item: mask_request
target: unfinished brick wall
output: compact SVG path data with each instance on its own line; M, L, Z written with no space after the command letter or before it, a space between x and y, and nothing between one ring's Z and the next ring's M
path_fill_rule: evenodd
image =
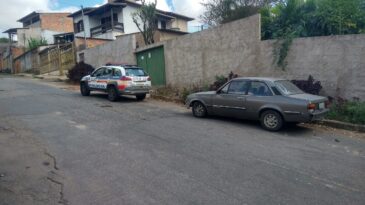
M92 48L97 46L111 41L112 40L102 39L97 39L91 38L87 38L87 42L88 48ZM82 38L76 37L75 39L75 43L77 51L79 51L83 50L84 45L85 41L84 43L84 38Z
M41 22L41 28L45 30L48 30L62 32L66 33L69 32L74 32L73 19L69 17L66 17L70 14L69 13L49 13L45 14L41 14L40 16Z

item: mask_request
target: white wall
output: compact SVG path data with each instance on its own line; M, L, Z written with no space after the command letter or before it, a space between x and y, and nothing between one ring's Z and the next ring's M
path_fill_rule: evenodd
M90 27L89 16L85 15L84 18L84 27L86 35L86 37L90 37L91 33L90 35ZM75 17L74 16L74 21L72 22L76 23L80 21L81 19L82 21L82 15L80 15ZM80 33L75 33L75 36L80 37L84 37L84 32L78 32Z
M28 43L28 40L31 38L40 39L42 36L42 31L40 27L31 27L28 29L18 29L17 32L17 40L18 38L17 46L20 47L27 47Z
M139 32L138 28L137 27L133 21L132 17L132 13L137 11L137 8L128 6L123 9L123 15L124 25L125 33L127 34Z

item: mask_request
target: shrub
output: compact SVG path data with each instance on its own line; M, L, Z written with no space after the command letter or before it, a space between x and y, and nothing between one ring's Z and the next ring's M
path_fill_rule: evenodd
M340 121L348 122L356 124L365 124L365 102L353 101L347 101L340 98L335 101L334 101L330 108L330 112L327 116L327 118Z
M208 91L210 90L209 87L205 86L193 85L193 86L189 88L190 89L185 88L179 92L179 97L182 102L185 103L187 96L194 93Z
M216 78L214 83L210 86L210 90L216 90L218 89L230 80L238 77L238 75L233 73L234 72L230 72L230 74L226 77L222 75L221 76L217 76L214 78Z
M94 67L90 65L83 62L79 62L81 63L76 64L72 69L68 71L67 77L72 81L75 82L80 82L80 81L82 78L83 77L90 74L94 71Z
M293 83L302 90L307 93L315 95L319 95L320 91L322 90L322 86L320 81L315 81L313 77L310 75L307 80L292 80L292 84Z

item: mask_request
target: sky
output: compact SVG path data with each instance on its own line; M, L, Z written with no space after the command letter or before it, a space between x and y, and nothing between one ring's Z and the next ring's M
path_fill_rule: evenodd
M0 16L0 36L4 37L5 35L1 33L10 28L14 28L23 26L16 21L26 15L34 11L52 11L73 12L79 9L81 5L88 7L99 6L107 2L107 0L10 0L0 0L1 9ZM195 28L202 24L199 21L199 17L203 11L203 9L200 3L201 0L157 0L158 2L157 7L162 10L173 11L197 19L189 24L189 30L194 31L194 27ZM146 0L149 1L155 1L153 0Z

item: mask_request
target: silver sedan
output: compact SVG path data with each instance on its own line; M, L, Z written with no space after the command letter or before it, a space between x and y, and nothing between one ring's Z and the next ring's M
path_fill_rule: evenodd
M309 122L322 119L328 111L328 98L305 93L289 81L284 79L266 78L236 78L227 83L216 91L203 92L191 94L187 97L186 104L187 108L192 108L193 115L196 117L204 117L208 115L215 115L232 117L253 120L260 120L262 127L267 130L272 131L277 131L281 129L286 122L293 123Z

